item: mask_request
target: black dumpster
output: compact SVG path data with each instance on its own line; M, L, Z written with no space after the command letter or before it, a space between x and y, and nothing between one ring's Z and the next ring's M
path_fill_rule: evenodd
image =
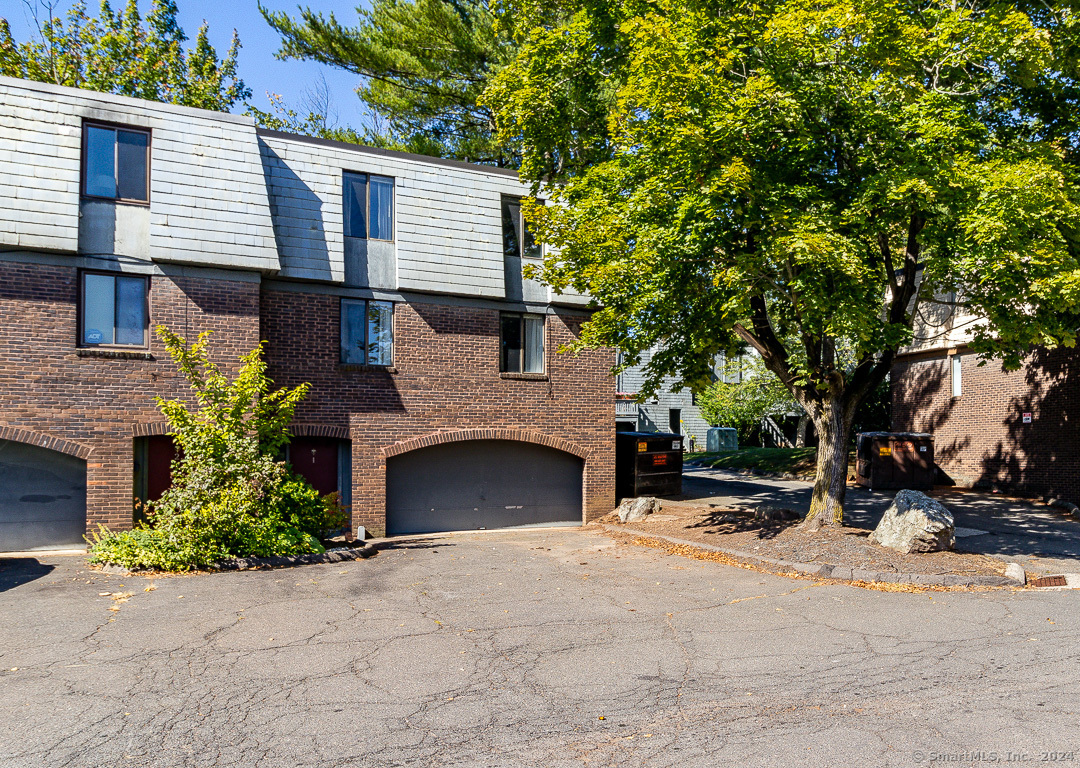
M663 496L680 494L682 479L683 435L670 433L633 432L616 432L616 494L619 499L642 496Z
M897 489L928 490L933 487L936 475L933 436L925 433L868 432L858 434L856 442L856 482L874 490Z

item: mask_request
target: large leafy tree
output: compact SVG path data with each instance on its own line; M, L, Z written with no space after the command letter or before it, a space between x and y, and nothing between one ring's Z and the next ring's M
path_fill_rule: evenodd
M22 42L14 41L8 22L0 17L0 74L62 85L225 112L252 95L237 74L237 56L241 45L235 31L225 59L219 59L208 38L208 26L204 23L200 28L193 46L184 47L188 39L177 21L178 8L174 0L154 0L145 20L140 16L136 0L129 0L123 11L113 11L107 0L103 0L97 17L88 16L85 3L77 1L63 18L49 14L45 19L38 17L37 36Z
M498 143L491 110L477 102L492 75L513 58L516 47L504 23L500 25L484 0L375 0L370 9L357 7L358 23L356 27L343 26L331 13L328 17L309 8L301 9L299 18L259 7L267 21L283 37L279 57L315 60L357 74L362 80L356 91L379 122L378 130L370 131L367 138L381 144L422 153L513 167L518 160L512 146Z
M818 471L806 527L842 523L847 445L856 407L884 381L897 351L912 339L913 321L922 304L946 293L986 321L976 329L975 349L1015 367L1030 344L1073 344L1080 284L1077 253L1077 8L1071 4L922 0L562 0L562 22L530 25L531 6L523 1L522 48L515 62L499 72L486 94L506 139L522 146L522 173L550 202L529 213L542 240L557 247L542 269L546 282L590 292L601 309L584 329L581 345L613 345L631 354L659 344L648 368L654 385L666 372L699 387L713 354L748 342L809 414L819 435ZM603 118L583 123L583 103ZM579 82L592 84L583 102Z

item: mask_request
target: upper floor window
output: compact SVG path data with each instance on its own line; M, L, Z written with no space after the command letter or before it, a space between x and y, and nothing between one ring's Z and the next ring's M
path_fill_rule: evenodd
M542 250L540 246L535 240L524 219L521 204L521 198L503 195L501 199L504 256L529 258L538 259L542 257Z
M105 346L123 346L148 347L147 277L141 276L131 276L106 273L85 272L81 274L80 309L80 346L90 347Z
M344 236L349 237L391 241L394 237L393 228L394 179L390 177L359 173L343 172L343 194Z
M83 193L88 196L134 202L149 202L149 132L144 130L113 127L88 123L84 127L83 154L83 166L84 170Z
M499 371L515 373L544 373L544 316L505 312L500 314L501 359Z
M358 300L342 299L341 304L341 363L389 366L393 363L393 303L370 300Z

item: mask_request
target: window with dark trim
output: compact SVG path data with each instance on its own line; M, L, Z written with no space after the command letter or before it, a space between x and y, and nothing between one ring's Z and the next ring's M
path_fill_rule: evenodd
M393 215L395 181L392 177L345 171L343 175L343 227L345 237L390 241L394 240Z
M147 307L148 279L143 276L132 276L113 273L81 272L80 281L79 347L148 347L148 311Z
M544 373L544 332L545 316L505 312L500 314L500 330L501 350L500 371L511 373Z
M393 366L393 315L394 305L390 302L369 300L341 299L341 362L347 364L386 366Z
M533 235L526 223L522 211L522 198L502 195L501 203L504 256L538 259L542 258L542 248L535 240Z
M124 202L149 203L149 161L150 133L146 130L127 128L91 123L83 125L83 195L90 197L112 199Z

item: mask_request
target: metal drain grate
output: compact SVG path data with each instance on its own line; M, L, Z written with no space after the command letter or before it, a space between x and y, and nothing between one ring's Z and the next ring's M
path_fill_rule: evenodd
M1060 575L1038 578L1029 583L1034 587L1050 587L1067 586L1067 582L1065 577Z

